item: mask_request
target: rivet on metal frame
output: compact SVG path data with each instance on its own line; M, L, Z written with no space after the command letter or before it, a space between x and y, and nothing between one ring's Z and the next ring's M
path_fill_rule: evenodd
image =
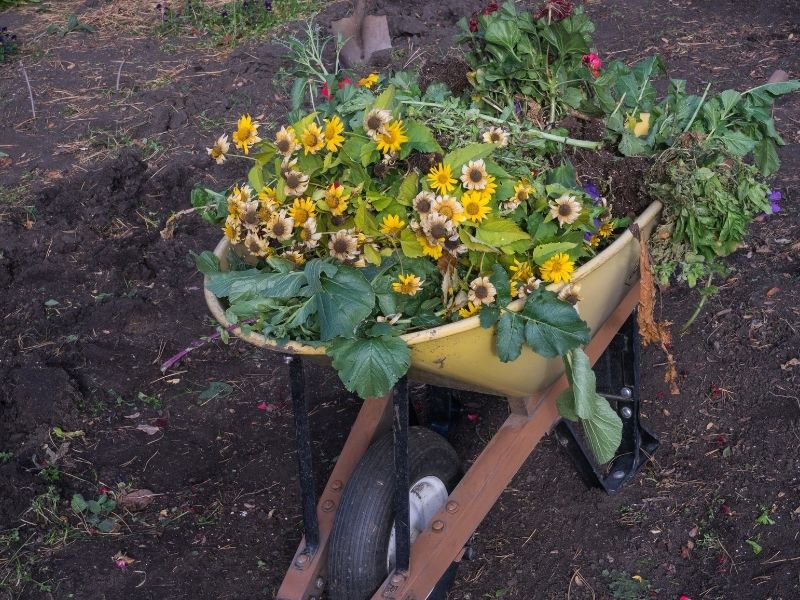
M626 406L621 409L621 414L623 418L628 419L632 417L632 409Z
M295 563L296 566L301 568L305 566L309 561L309 555L304 553L300 555L296 558Z
M431 527L434 532L442 532L445 527L445 523L441 520L437 520L432 523Z
M342 481L338 480L334 480L331 485L331 489L334 491L338 491L342 490L343 486L343 485Z
M332 511L335 505L334 501L330 499L327 500L326 500L322 503L321 507L323 511L328 512Z
M446 505L446 510L447 512L452 514L458 511L459 507L458 503L454 501L449 501Z
M325 583L323 578L319 576L316 580L315 584L318 589L322 590L324 587Z
M391 577L391 583L394 585L398 585L402 583L405 579L406 578L402 575L403 574L397 573Z

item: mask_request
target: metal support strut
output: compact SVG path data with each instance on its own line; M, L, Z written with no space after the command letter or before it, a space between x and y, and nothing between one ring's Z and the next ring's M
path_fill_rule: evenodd
M400 573L407 573L410 565L410 538L409 495L410 485L408 445L409 405L408 380L404 375L397 383L392 391L393 412L394 465L395 469L394 496L395 520L395 572Z
M614 459L604 471L594 462L576 427L567 420L562 420L555 428L556 438L573 460L580 474L589 485L603 488L609 495L617 492L638 473L659 445L659 440L639 421L640 405L640 359L641 349L635 310L594 366L598 392L614 405L623 423L622 440Z
M316 508L317 503L313 470L311 440L307 399L305 392L305 382L302 359L288 355L285 360L289 367L290 386L297 448L299 479L300 484L305 536L305 548L303 554L308 555L314 555L319 546L319 527Z

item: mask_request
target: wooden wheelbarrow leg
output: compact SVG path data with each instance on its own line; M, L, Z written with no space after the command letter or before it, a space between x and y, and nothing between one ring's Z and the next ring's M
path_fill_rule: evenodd
M434 518L429 528L419 535L411 549L410 570L404 573L396 571L390 575L374 595L372 600L420 600L426 598L453 561L458 560L466 543L544 435L549 432L560 419L556 403L557 396L568 387L567 378L563 376L542 395L529 399L527 414L512 413L490 441L450 496L446 505ZM631 290L600 329L594 335L586 350L592 363L597 360L638 303L639 289L638 283Z
M308 544L305 537L301 540L290 567L277 594L277 600L305 600L312 597L318 597L325 585L324 576L327 562L328 544L336 512L343 491L356 466L373 441L377 436L392 426L391 393L389 395L364 401L324 490L316 507L317 539Z

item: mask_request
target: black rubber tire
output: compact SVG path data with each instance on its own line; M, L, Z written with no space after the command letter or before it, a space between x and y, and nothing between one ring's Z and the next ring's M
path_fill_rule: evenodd
M393 437L391 432L374 442L356 468L345 489L332 530L328 563L329 585L330 600L368 600L387 577L386 555L394 518L393 497ZM409 432L409 474L412 483L426 476L437 476L451 492L462 475L460 460L451 445L439 434L422 427L410 427ZM456 572L451 569L442 579L449 578L450 585ZM449 584L444 590L436 589L439 598L443 599Z

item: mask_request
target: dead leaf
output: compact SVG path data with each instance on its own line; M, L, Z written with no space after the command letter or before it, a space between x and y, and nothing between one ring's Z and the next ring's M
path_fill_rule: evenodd
M794 367L796 366L800 366L800 359L796 358L793 358L781 365L781 369L786 371L790 370Z
M771 298L772 297L776 295L780 290L780 288L778 287L772 287L772 288L768 290L766 295Z
M152 503L155 493L148 489L136 489L121 495L118 499L118 505L132 512L143 510Z
M140 417L141 415L141 413L140 412L136 412L130 415L125 415L124 418L129 419L135 419Z
M161 237L165 240L170 239L173 235L179 219L188 214L195 212L197 208L191 208L179 211L171 215L167 220L165 226L160 233Z
M694 538L698 535L699 531L699 526L695 525L692 529L689 530L688 534L690 538Z
M143 424L139 424L136 429L144 432L149 435L153 435L161 430L159 427Z
M136 561L133 559L126 554L122 552L118 552L111 558L114 562L116 567L123 570Z

